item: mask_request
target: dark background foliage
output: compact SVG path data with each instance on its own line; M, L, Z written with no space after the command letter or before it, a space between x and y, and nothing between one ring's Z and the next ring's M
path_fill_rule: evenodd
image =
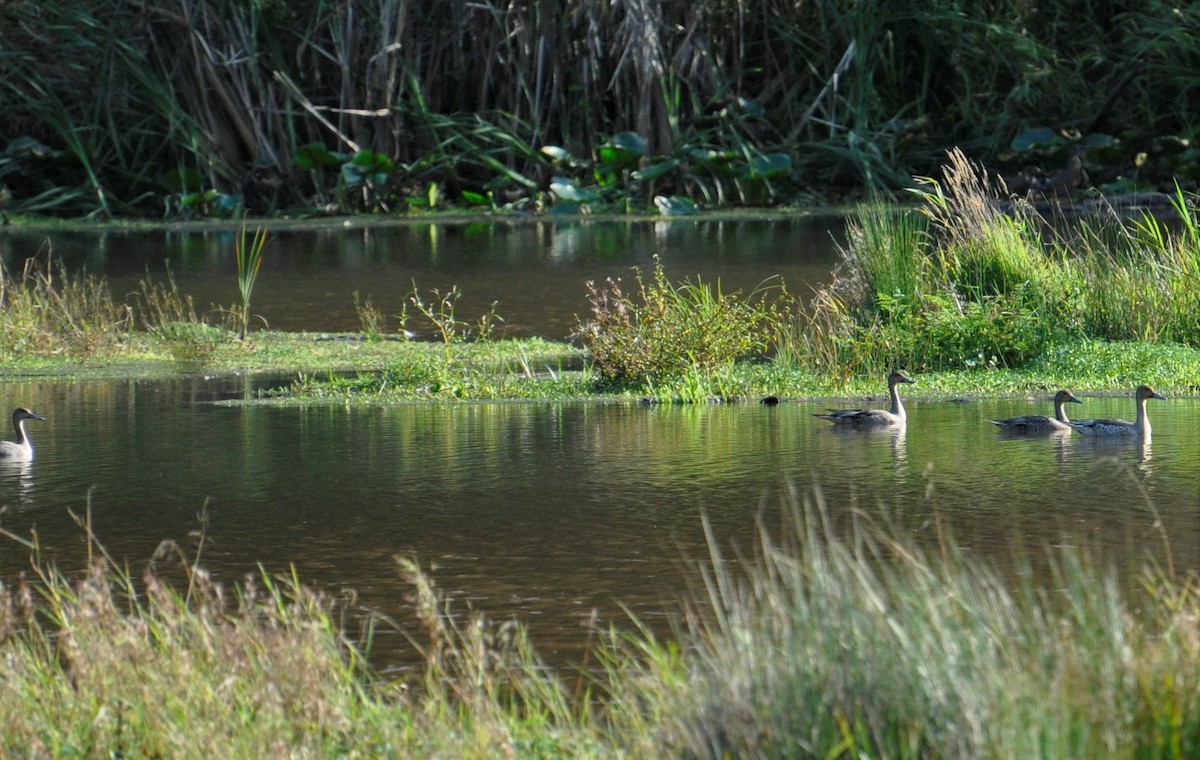
M1001 169L1033 162L1054 168L1072 147L1085 147L1093 184L1155 185L1191 171L1200 64L1200 9L1194 4L1003 0L876 0L659 3L648 0L469 2L465 0L256 1L0 0L0 178L10 210L74 214L216 213L227 202L261 213L287 208L389 210L467 202L542 204L556 175L630 200L640 209L655 195L675 194L716 205L794 203L906 186L913 174L932 174L952 145ZM639 138L631 160L612 164L602 149L630 132Z

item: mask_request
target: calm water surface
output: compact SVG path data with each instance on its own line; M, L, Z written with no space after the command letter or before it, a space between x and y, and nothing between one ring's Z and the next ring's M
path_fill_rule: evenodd
M912 403L907 433L840 431L811 416L820 407L806 403L669 408L619 404L482 404L285 408L210 403L251 394L252 380L188 378L151 382L9 382L3 386L7 404L34 402L49 419L32 430L38 458L29 466L0 470L0 526L20 534L35 527L49 555L68 568L83 558L82 536L67 511L83 512L90 491L95 529L114 553L139 568L165 538L187 547L206 503L209 522L205 564L222 578L237 578L262 564L278 573L294 564L302 579L328 589L354 589L359 607L405 618L405 593L393 558L410 554L436 566L440 586L492 615L527 620L543 653L554 663L578 659L585 640L583 625L594 609L608 620L622 620L621 603L658 625L675 610L688 572L683 558L704 556L700 514L708 515L721 542L749 546L758 515L775 525L791 488L805 495L818 485L835 516L856 509L936 541L937 521L972 552L999 558L1064 542L1084 545L1118 568L1134 567L1148 556L1164 558L1164 533L1177 569L1200 569L1200 399L1177 398L1151 407L1156 432L1151 443L1006 438L982 419L1047 406L1020 400ZM384 631L379 640L382 662L396 666L412 658L400 636ZM1130 399L1088 398L1089 414L1129 416ZM13 544L0 552L0 569L6 577L24 566L27 552Z
M906 433L839 431L811 415L820 408L808 403L670 408L619 404L480 404L286 408L222 403L251 398L270 378L182 376L158 381L32 381L0 370L1 410L27 404L50 419L30 426L38 457L31 465L0 468L0 526L21 535L35 528L48 556L70 569L85 557L82 533L68 513L83 513L90 497L95 531L115 555L141 568L164 539L193 548L201 511L209 515L203 563L222 578L237 579L261 565L278 574L294 565L303 580L331 590L354 589L356 607L406 619L406 601L394 557L409 554L434 567L441 588L496 617L526 620L542 653L555 664L580 659L591 612L621 622L621 604L660 627L671 616L690 575L686 559L704 556L703 513L722 543L750 546L758 517L777 526L784 506L819 489L835 517L855 511L910 529L933 543L943 526L972 552L1000 559L1063 542L1084 545L1120 569L1135 567L1148 556L1172 560L1179 570L1200 571L1200 404L1195 397L1150 403L1155 432L1152 443L1007 438L982 420L1048 410L1046 400L914 401ZM828 278L836 255L828 220L809 220L358 227L275 232L255 295L255 310L278 330L358 330L351 294L357 290L389 314L397 313L414 280L421 289L461 287L460 315L472 319L494 299L513 333L563 338L586 308L584 283L648 268L659 253L671 278L701 276L744 291L777 273L798 293ZM116 294L130 291L147 270L161 277L168 267L199 304L236 300L231 233L201 232L26 235L0 232L0 261L11 268L46 246L72 265L107 275ZM377 641L381 664L398 667L413 660L402 637L384 628ZM1133 416L1129 398L1088 398L1079 416ZM0 577L28 567L26 550L0 544Z
M465 224L324 225L297 229L273 229L253 296L253 312L274 330L358 331L361 326L352 297L356 291L390 318L389 329L398 328L395 318L415 285L423 295L459 287L458 315L472 323L494 303L511 337L535 335L557 340L567 338L588 308L585 283L619 277L631 282L634 265L650 272L657 254L671 280L700 277L707 282L721 281L724 290L748 292L770 278L782 279L794 293L807 294L812 286L827 280L834 265L842 224L838 218L809 216L790 219L723 219L696 221L500 222ZM198 309L238 303L233 231L183 229L177 232L109 231L103 233L29 232L0 228L0 264L18 272L23 260L49 250L73 267L106 276L116 297L135 292L146 274L163 283L169 269L183 292L193 296Z

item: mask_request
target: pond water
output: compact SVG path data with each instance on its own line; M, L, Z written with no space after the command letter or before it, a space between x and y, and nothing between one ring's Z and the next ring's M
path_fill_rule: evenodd
M353 589L355 608L406 620L407 601L394 557L411 555L436 568L435 579L462 610L467 602L492 616L527 621L539 650L552 663L564 665L582 658L590 616L621 623L626 609L663 631L691 574L686 559L705 556L703 514L722 545L752 546L757 519L778 526L787 507L818 489L835 518L856 512L913 531L934 546L943 530L973 553L1002 560L1064 542L1086 546L1101 560L1125 571L1152 557L1185 571L1200 571L1200 404L1195 396L1151 402L1153 441L1105 442L1074 437L1008 438L983 420L1048 410L1044 399L922 400L915 385L905 433L840 431L812 415L828 405L799 402L672 407L593 403L475 403L353 408L326 405L301 408L237 404L284 378L180 376L161 380L39 380L0 374L5 409L27 404L49 419L29 424L38 457L32 464L0 468L0 527L22 536L35 529L47 557L70 569L85 559L83 532L69 515L91 509L94 531L114 555L140 569L165 539L191 552L202 511L208 515L202 564L227 581L264 568L334 591ZM534 332L556 338L566 332L582 278L624 274L632 263L646 264L660 242L653 225L633 226L608 258L596 248L612 231L592 233L583 253L557 256L537 247L537 236L522 227L515 241L493 231L474 265L464 251L416 254L398 241L413 233L397 229L386 254L338 259L321 268L315 249L283 248L263 282L294 282L314 311L263 308L295 329L355 329L353 314L330 317L356 290L388 280L454 284L500 299ZM672 231L698 249L661 246L669 270L750 283L785 269L790 282L820 281L833 265L828 233L803 232L798 224L771 230ZM403 636L383 625L376 638L376 656L385 668L403 668L414 660ZM1076 416L1133 416L1130 397L1086 397ZM195 284L227 282L229 262L215 254L210 266L174 264ZM0 578L28 568L28 551L13 542L0 547ZM121 247L108 240L106 255L88 264L120 278L127 264L110 261ZM164 246L160 235L158 255L186 262L177 240ZM29 255L9 240L8 256ZM77 244L54 241L59 253ZM140 253L143 270L154 254Z
M698 221L518 221L465 224L329 224L271 229L252 303L257 325L285 331L358 331L361 327L352 296L356 291L389 318L388 329L398 329L397 317L414 285L426 298L434 288L444 294L456 285L461 293L457 315L472 323L495 303L508 336L564 340L587 313L586 282L619 277L632 282L633 266L651 272L657 254L672 281L688 278L720 283L725 291L748 293L763 282L783 282L800 296L828 279L836 260L842 221L829 215L788 218L727 218ZM165 283L168 271L200 310L239 302L234 251L237 231L187 226L169 231L110 230L99 234L89 232L0 230L0 264L19 273L23 259L49 252L72 267L103 275L117 298L136 291L143 276Z

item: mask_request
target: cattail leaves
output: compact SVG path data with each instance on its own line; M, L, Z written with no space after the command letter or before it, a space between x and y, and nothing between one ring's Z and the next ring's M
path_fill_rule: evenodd
M266 229L261 227L257 228L252 238L248 242L245 222L243 223L239 236L235 242L235 258L237 269L238 286L241 303L239 308L240 326L239 338L245 341L248 331L250 318L251 298L261 266L263 251L268 241Z

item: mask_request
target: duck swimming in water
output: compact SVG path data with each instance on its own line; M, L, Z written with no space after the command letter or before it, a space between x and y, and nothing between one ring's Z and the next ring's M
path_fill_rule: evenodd
M1029 415L999 420L986 420L990 423L998 426L1006 432L1029 434L1043 434L1057 432L1069 433L1072 429L1064 408L1065 403L1083 403L1068 390L1063 389L1057 392L1054 397L1055 417L1050 417L1043 415Z
M1150 385L1142 385L1135 389L1134 395L1137 406L1137 411L1135 421L1131 422L1121 419L1090 419L1072 422L1068 423L1073 429L1086 436L1144 436L1148 437L1151 433L1151 426L1146 410L1146 400L1151 399L1165 400L1165 397L1156 392Z
M901 370L894 370L889 374L888 383L891 402L890 409L862 409L832 410L827 413L813 415L828 420L838 425L865 426L879 426L902 425L906 424L906 415L897 390L899 383L916 383Z
M0 461L29 461L33 459L33 448L24 428L25 420L44 420L45 418L33 413L29 409L21 407L14 410L12 417L14 428L16 432L16 441L0 441Z

